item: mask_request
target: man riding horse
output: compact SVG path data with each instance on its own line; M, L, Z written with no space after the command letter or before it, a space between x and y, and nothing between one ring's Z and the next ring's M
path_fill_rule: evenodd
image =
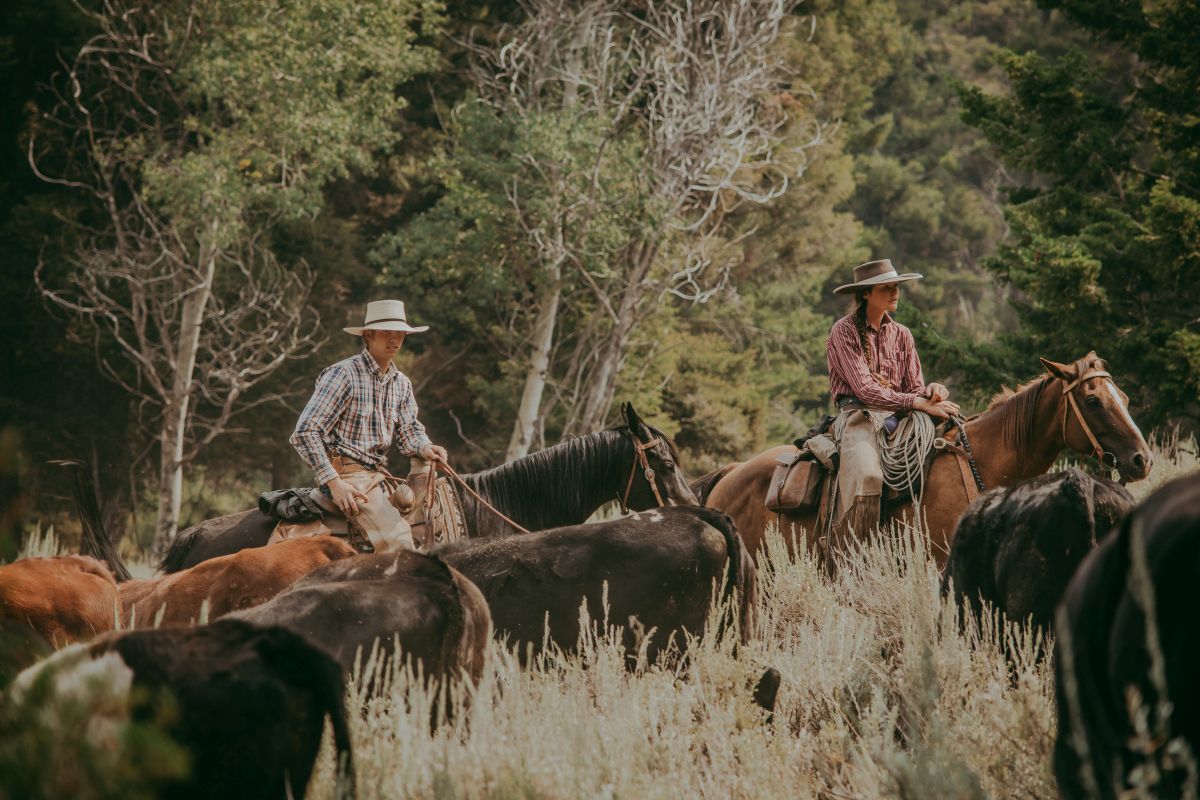
M403 302L396 300L380 300L368 304L363 325L342 329L363 339L360 353L324 369L289 441L315 473L317 485L325 487L335 505L345 514L354 532L366 538L378 553L415 548L411 528L391 502L385 490L387 452L395 442L402 454L431 461L448 459L446 449L432 443L420 422L411 380L392 363L407 334L425 332L429 327L408 325Z
M853 530L861 534L874 528L880 522L884 476L881 460L881 440L893 433L898 417L918 411L940 419L959 415L959 406L949 400L949 391L940 383L925 384L912 332L889 315L897 309L901 283L924 277L916 273L898 274L888 258L869 262L853 268L853 282L836 288L834 294L855 296L853 309L833 324L827 342L830 392L839 410L832 429L840 457L836 491L830 515L833 540L842 540Z

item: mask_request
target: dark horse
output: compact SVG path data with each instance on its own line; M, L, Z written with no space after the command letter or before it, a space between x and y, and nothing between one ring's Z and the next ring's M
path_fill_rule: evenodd
M1007 391L996 397L987 410L966 420L965 427L985 488L1009 486L1046 472L1065 448L1081 454L1094 454L1130 482L1147 477L1152 464L1152 453L1129 413L1127 396L1117 387L1104 362L1093 352L1070 365L1041 360L1048 374L1013 391ZM795 451L792 445L775 447L745 462L727 466L696 481L692 488L704 495L703 503L731 515L750 552L757 554L768 524L777 523L790 549L803 532L808 530L811 548L816 513L777 515L766 510L765 501L777 456ZM959 458L947 449L932 453L920 509L926 523L931 550L940 568L944 565L954 527L974 498L975 487ZM887 508L884 519L913 519L915 509L911 502Z
M462 475L463 481L506 516L531 531L582 523L601 506L614 499L637 511L659 506L659 496L666 505L698 503L682 471L677 466L678 451L673 441L658 429L643 421L629 403L622 404L623 425L582 436L487 471ZM277 521L254 509L203 522L180 533L164 558L160 568L166 573L178 572L215 557L266 544ZM517 531L455 483L454 488L463 509L469 538L480 538L513 534ZM639 453L643 454L650 472L644 470Z

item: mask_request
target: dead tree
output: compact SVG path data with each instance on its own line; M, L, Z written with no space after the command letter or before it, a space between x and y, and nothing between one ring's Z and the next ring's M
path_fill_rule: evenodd
M634 4L612 0L595 0L581 5L567 0L526 0L526 22L504 33L496 52L478 52L474 73L481 98L499 114L528 127L557 120L568 140L580 127L594 137L591 160L564 161L556 151L522 153L522 178L514 182L508 198L542 268L543 290L525 336L529 351L523 392L507 457L524 453L547 413L541 401L548 383L567 410L566 433L584 432L602 427L633 331L656 301L667 296L701 303L729 278L724 217L741 202L766 203L779 196L802 170L805 146L780 152L784 127L798 122L773 100L786 76L774 49L796 0L658 0ZM563 302L586 308L569 319L569 336L563 337ZM808 147L821 142L822 126L807 118L812 134ZM555 364L552 357L564 338L568 343Z
M185 156L200 134L190 128L187 103L174 83L172 63L193 46L194 16L158 14L152 6L106 2L91 18L101 31L87 42L54 85L58 101L34 121L29 142L28 161L42 180L76 189L92 201L83 218L62 218L78 242L64 274L48 280L46 265L39 262L35 277L46 301L72 318L72 335L95 343L99 367L137 402L141 418L154 434L160 452L155 550L165 548L176 532L182 496L183 469L205 445L232 429L236 415L276 397L250 392L288 359L304 356L316 346L317 315L307 300L312 281L306 269L284 269L263 240L272 220L266 215L250 220L220 200L220 175L212 175L212 194L197 201L210 212L197 220L176 212L180 206L148 189L147 170L164 167L186 169ZM122 360L114 364L101 355L101 342L114 342Z

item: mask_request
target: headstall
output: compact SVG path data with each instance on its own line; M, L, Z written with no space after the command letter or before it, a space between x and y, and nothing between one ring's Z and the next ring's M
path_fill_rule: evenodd
M1096 458L1105 469L1112 470L1117 468L1117 457L1112 453L1105 451L1083 416L1073 393L1076 387L1093 378L1107 378L1112 381L1111 373L1101 370L1092 370L1081 375L1069 383L1064 383L1063 393L1068 402L1063 404L1063 411L1061 421L1061 433L1065 444L1066 440L1067 410L1068 405L1074 411L1076 418L1089 441L1093 449L1091 455Z
M631 468L624 494L620 500L622 513L628 513L628 498L632 488L632 484L639 464L642 468L644 477L649 484L659 507L666 505L661 496L655 480L655 472L650 466L645 452L657 445L660 440L655 436L649 441L644 443L639 440L631 428L630 433L635 451L635 457L631 463Z

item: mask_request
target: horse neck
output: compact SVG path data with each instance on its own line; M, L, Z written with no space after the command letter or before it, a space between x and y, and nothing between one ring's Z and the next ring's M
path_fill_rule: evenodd
M499 511L530 531L582 523L604 504L618 497L634 455L629 435L621 429L611 429L582 436L487 471L463 475L463 480ZM473 537L512 533L510 526L460 488L459 493L467 519L468 535Z
M1061 405L1063 401L1060 380L1055 377L1030 385L1013 395L997 402L994 406L966 423L966 430L981 477L988 488L1011 485L1047 472L1061 451L1066 447L1061 428ZM1019 397L1028 392L1039 393L1028 397Z

